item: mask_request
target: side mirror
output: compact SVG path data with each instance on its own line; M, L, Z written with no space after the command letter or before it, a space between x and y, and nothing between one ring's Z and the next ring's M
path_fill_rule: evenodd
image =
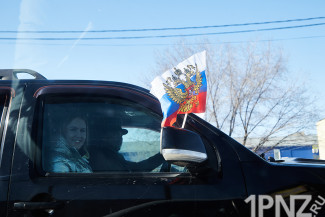
M200 136L194 132L184 129L169 127L163 127L161 133L161 153L166 161L170 162L176 165L183 166L194 166L199 164L206 160L207 158L206 150Z

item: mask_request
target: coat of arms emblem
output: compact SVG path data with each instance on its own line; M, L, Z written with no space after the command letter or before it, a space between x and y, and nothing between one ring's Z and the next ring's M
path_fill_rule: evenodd
M199 104L198 96L197 96L202 85L202 76L195 63L195 66L191 65L187 65L187 67L182 70L174 68L174 75L167 78L166 83L163 83L164 88L169 97L176 103L180 105L179 111L185 113L189 112L193 107L197 107Z

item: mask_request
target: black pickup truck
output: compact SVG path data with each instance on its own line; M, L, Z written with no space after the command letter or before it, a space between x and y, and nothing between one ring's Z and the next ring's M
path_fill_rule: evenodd
M80 216L167 216L171 217L186 216L210 217L217 216L324 216L325 190L325 167L322 161L300 163L296 160L289 164L281 162L269 162L258 156L210 124L195 115L188 115L184 129L180 128L184 116L179 116L174 128L161 128L162 114L159 101L145 89L130 84L102 81L50 80L31 70L0 70L0 106L1 117L0 130L1 136L0 153L0 217L29 216ZM68 133L78 133L78 137L72 137L71 143L78 147L65 149L69 139ZM36 79L17 79L17 74L26 72ZM111 148L109 142L116 134L120 137L114 141L120 144ZM118 133L111 134L116 128ZM63 123L69 124L62 128Z

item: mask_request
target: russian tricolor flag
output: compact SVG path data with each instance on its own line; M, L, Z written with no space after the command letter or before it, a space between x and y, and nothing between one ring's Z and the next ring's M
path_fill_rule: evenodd
M206 108L207 85L206 76L206 51L203 51L192 56L180 63L175 67L165 72L161 76L157 76L151 83L152 87L150 92L158 98L161 104L163 115L162 127L171 126L176 122L177 114L200 113L204 113Z

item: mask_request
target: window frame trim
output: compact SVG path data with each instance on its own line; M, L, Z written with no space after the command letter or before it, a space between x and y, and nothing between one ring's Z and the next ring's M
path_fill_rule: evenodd
M42 164L42 150L43 130L44 100L47 96L56 97L63 97L68 95L72 96L93 97L111 97L118 98L137 103L158 115L162 116L162 114L159 100L149 93L144 93L135 89L131 89L126 87L116 86L81 85L61 84L63 85L51 85L38 88L34 93L33 97L36 98L35 115L34 114L33 126L35 123L37 127L33 127L35 133L33 136L35 139L38 150L35 154L35 167L39 175L46 177L92 177L97 178L99 177L112 178L113 174L117 178L139 178L143 177L150 178L166 178L185 177L193 179L193 176L188 172L154 172L156 173L148 172L109 172L83 173L55 173L44 171ZM136 98L142 99L141 103L131 96L137 96ZM148 106L151 100L153 106L152 108ZM121 92L125 93L121 95L115 93L121 93ZM84 95L86 91L87 95Z

